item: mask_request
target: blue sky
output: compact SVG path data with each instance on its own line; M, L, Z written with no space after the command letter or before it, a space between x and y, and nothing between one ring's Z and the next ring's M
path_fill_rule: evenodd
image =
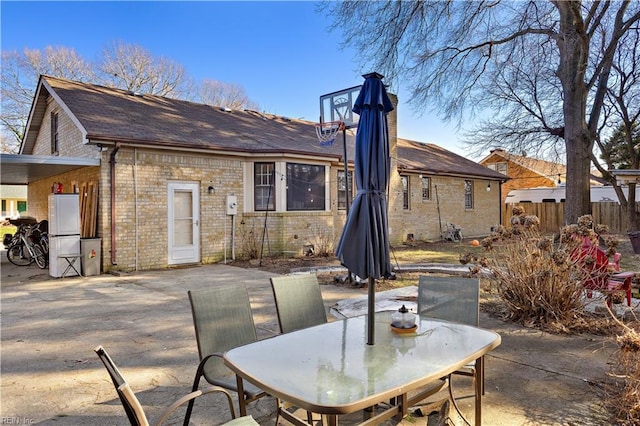
M115 42L140 45L156 56L163 56L181 64L197 82L207 78L243 86L249 97L260 105L265 111L286 116L319 121L319 95L362 84L362 74L373 70L356 68L357 49L340 49L340 33L327 30L332 20L317 12L316 3L287 1L235 2L150 2L17 2L3 0L0 5L2 51L21 51L25 48L43 49L47 46L62 46L74 49L87 60L95 60L105 47ZM399 95L398 132L400 137L434 143L459 154L464 154L453 124L446 124L426 108L422 114L416 113L414 107L405 102L410 98L404 87L390 89Z

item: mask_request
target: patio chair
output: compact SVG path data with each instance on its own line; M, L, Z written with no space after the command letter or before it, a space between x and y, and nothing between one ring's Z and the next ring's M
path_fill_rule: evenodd
M101 360L108 372L123 406L123 407L132 426L145 426L149 425L148 419L141 404L113 361L106 351L102 346L98 346L94 350ZM186 403L192 401L196 398L211 393L220 393L224 394L227 400L231 414L233 420L223 424L227 425L240 426L259 425L251 416L247 416L236 418L236 414L234 408L232 398L228 391L220 387L215 386L199 391L192 392L177 400L165 409L155 425L162 425L175 411Z
M192 313L200 361L193 384L192 391L197 391L202 376L211 385L219 386L232 391L238 393L238 383L235 374L224 365L222 356L224 352L239 346L255 342L257 338L249 300L246 288L243 284L235 282L227 284L218 285L204 290L193 290L188 292ZM263 397L267 393L244 380L243 385L243 394L238 396L239 411L241 416L245 416L247 403ZM188 424L194 401L190 401L185 419L185 426Z
M479 327L479 279L454 276L443 277L431 276L421 276L419 280L418 297L418 315L475 326ZM454 374L472 377L474 384L474 393L476 404L478 403L478 386L482 395L484 395L484 356L475 363L469 364L454 372ZM456 409L458 409L453 396L451 383L449 383L449 390L452 401Z
M443 239L446 241L459 242L463 239L462 235L462 231L461 227L451 223L446 223L446 228L442 234Z
M631 282L636 273L632 272L620 272L620 260L621 256L619 253L615 253L611 261L604 250L587 238L584 238L582 244L572 252L571 256L574 262L579 265L584 274L582 285L586 289L587 297L591 298L593 290L601 291L606 294L606 304L611 307L613 293L620 291L624 292L627 300L627 305L631 307Z
M288 333L327 322L327 316L316 274L310 273L275 277L271 277L270 280L275 302L279 325L280 333ZM279 400L279 406L278 415L292 406ZM307 422L313 424L312 413L307 411Z
M287 333L327 322L327 316L316 274L302 274L274 277L270 279L275 301L280 330L281 333Z

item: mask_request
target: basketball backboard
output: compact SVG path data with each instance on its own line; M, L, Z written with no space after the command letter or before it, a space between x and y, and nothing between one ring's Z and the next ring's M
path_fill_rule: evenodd
M320 96L320 119L321 123L338 121L342 121L347 129L357 127L359 118L358 114L353 113L352 109L355 101L360 92L362 86L356 86L327 94Z

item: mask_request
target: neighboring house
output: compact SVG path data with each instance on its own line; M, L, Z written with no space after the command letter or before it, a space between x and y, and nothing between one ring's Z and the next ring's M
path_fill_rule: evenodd
M237 111L44 76L40 77L19 158L70 159L97 165L78 167L42 178L29 178L28 193L30 213L40 219L47 217L49 193L54 182L62 183L65 192L76 191L86 198L86 188L95 188L97 207L96 221L97 236L102 238L102 269L139 270L183 264L216 262L249 253L269 255L289 251L300 253L305 245L334 244L340 236L346 216L344 163L341 136L332 146L320 146L312 122L249 111ZM438 239L446 222L453 222L463 228L466 237L487 235L493 225L500 223L500 183L506 179L503 175L436 146L398 139L396 111L388 115L392 172L389 193L389 225L392 244L410 239ZM351 130L346 141L350 182L353 168L354 138Z
M565 182L566 178L566 166L561 164L529 157L525 155L517 155L509 153L503 149L499 148L490 151L489 155L478 162L489 168L509 177L509 179L502 187L502 197L503 203L506 202L506 196L512 190L528 188L549 187L555 187Z
M0 185L1 214L0 218L15 218L27 212L27 186L23 185Z

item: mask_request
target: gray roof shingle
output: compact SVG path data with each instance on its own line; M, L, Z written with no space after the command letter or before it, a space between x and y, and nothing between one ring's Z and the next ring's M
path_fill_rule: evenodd
M86 130L88 139L95 141L116 141L141 145L198 149L261 154L292 154L318 156L340 160L343 155L342 135L338 135L336 140L331 146L321 146L315 132L314 123L307 121L251 111L228 110L208 105L145 94L141 95L123 90L51 77L42 75L43 80L51 87ZM504 180L504 175L435 145L406 140L398 138L398 168L402 170L444 175L481 177L491 179ZM351 131L347 131L347 158L353 162L355 137Z

